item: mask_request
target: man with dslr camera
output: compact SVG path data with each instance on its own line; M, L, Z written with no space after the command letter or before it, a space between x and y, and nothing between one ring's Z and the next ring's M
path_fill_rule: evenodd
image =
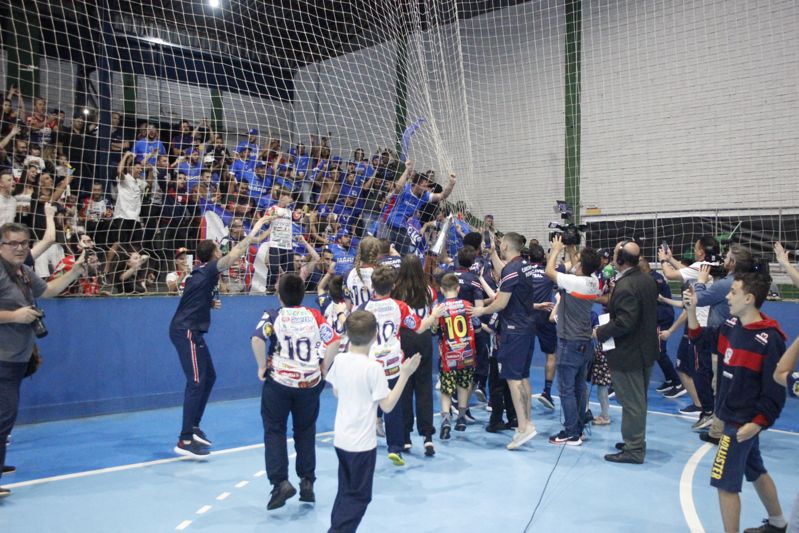
M14 425L18 411L20 386L23 378L35 372L39 359L33 356L35 338L47 335L47 331L42 321L44 314L36 305L36 297L56 297L81 275L85 258L83 254L76 260L72 269L64 275L49 282L44 281L36 275L33 269L24 264L30 251L30 233L26 226L14 223L7 223L0 226L0 322L0 408L0 464L3 472L11 472L14 468L6 466L5 459L7 439ZM10 495L10 490L0 488L0 498Z

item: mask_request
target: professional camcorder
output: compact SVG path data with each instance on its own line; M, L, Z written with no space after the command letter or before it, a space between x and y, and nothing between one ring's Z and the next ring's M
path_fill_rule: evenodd
M581 232L585 232L588 226L584 224L578 225L573 223L573 211L571 206L565 201L557 200L554 209L555 213L558 213L564 223L554 222L549 222L548 228L558 230L549 233L549 241L552 241L555 235L561 235L562 241L564 245L579 245L581 241Z

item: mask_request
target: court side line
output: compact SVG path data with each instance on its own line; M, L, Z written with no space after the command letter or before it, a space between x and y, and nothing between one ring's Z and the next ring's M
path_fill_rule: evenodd
M693 479L699 463L702 459L713 447L710 443L705 443L696 450L686 463L681 475L679 489L680 503L683 514L691 533L706 533L696 510L693 497Z
M4 485L7 488L11 489L37 485L47 483L81 478L136 469L189 460L194 460L191 458L182 456L163 459L117 466L42 478ZM263 443L250 445L211 452L211 456L218 455L223 455L247 451L264 447ZM318 433L316 437L324 437L333 435L333 431ZM293 442L293 439L289 438L286 442Z

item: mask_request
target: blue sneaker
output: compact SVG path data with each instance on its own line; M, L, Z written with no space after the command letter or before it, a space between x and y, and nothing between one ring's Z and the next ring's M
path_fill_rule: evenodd
M189 457L196 459L205 459L210 453L207 447L194 440L189 443L185 443L181 438L173 450L176 454Z

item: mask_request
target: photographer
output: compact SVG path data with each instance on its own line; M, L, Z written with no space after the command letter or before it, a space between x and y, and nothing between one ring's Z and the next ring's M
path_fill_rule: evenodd
M7 438L13 427L18 409L20 384L23 378L35 371L39 359L33 357L35 337L47 334L42 322L43 312L36 307L36 297L56 297L83 273L84 254L78 258L70 272L48 283L40 279L31 268L24 264L29 252L30 236L28 228L22 224L8 223L0 226L0 311L0 407L0 465L5 470L5 455ZM10 490L0 488L0 497L9 496Z

